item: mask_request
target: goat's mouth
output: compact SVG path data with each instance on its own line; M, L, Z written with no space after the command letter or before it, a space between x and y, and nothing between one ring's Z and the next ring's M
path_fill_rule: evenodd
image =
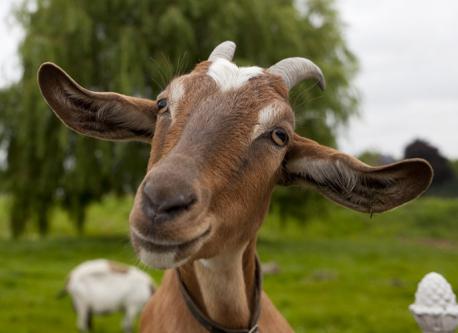
M131 228L131 239L133 246L136 251L139 258L145 265L155 268L162 269L172 268L180 266L188 260L193 255L198 252L203 244L208 238L211 232L211 228L210 226L203 232L199 235L189 240L177 242L169 241L159 241L144 235L133 226Z
M140 260L148 266L155 268L164 269L178 267L197 256L204 243L211 237L214 216L209 212L209 196L205 195L199 196L199 200L193 202L192 206L182 211L175 215L171 214L166 220L153 218L151 212L145 209L145 205L143 192L138 192L129 218L131 234L131 242L136 253Z

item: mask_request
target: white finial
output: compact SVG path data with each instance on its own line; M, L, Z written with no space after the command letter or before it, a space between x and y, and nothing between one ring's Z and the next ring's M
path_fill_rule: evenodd
M456 297L450 285L443 276L434 272L426 274L418 285L417 291L415 295L415 303L409 307L421 329L426 333L453 333L458 325L458 307L456 303Z

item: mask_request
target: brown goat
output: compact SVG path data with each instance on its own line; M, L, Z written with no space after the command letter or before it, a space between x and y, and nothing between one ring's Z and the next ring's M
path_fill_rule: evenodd
M371 167L350 156L297 135L294 131L294 115L288 100L288 91L301 80L314 79L322 89L325 85L321 70L309 60L302 58L288 58L267 69L256 67L238 67L231 62L236 46L231 42L224 42L215 48L207 61L199 63L191 73L175 78L154 101L111 93L96 93L81 87L56 65L47 62L40 67L38 79L42 94L56 114L68 127L82 134L109 140L141 140L152 145L146 176L138 188L130 218L131 241L142 263L156 268L167 269L162 284L144 310L141 322L141 332L292 332L291 328L260 288L259 266L256 257L256 235L267 211L273 187L277 184L310 186L337 203L361 212L375 213L389 210L417 197L429 186L433 171L425 160L413 159L379 167Z

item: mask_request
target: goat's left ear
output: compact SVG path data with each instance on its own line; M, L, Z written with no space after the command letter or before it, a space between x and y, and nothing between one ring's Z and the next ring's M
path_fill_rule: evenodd
M156 119L157 108L156 102L151 100L123 95L111 92L94 92L82 87L58 66L52 63L43 63L38 72L38 82L43 96L58 118L68 127L81 134L105 140L135 140L150 143L153 135Z
M314 141L303 138L295 134L285 158L284 169L281 181L282 185L310 185L328 198L346 207L362 212L376 213L386 211L401 205L420 196L429 186L432 180L433 172L429 163L421 159L410 159L379 167L371 167L352 157L329 147L323 146Z

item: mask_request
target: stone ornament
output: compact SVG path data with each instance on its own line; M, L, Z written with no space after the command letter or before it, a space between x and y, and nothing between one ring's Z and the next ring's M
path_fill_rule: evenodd
M458 307L456 303L456 297L450 285L442 275L434 272L426 274L419 284L415 296L415 303L409 307L418 324L424 333L454 333L458 324Z

